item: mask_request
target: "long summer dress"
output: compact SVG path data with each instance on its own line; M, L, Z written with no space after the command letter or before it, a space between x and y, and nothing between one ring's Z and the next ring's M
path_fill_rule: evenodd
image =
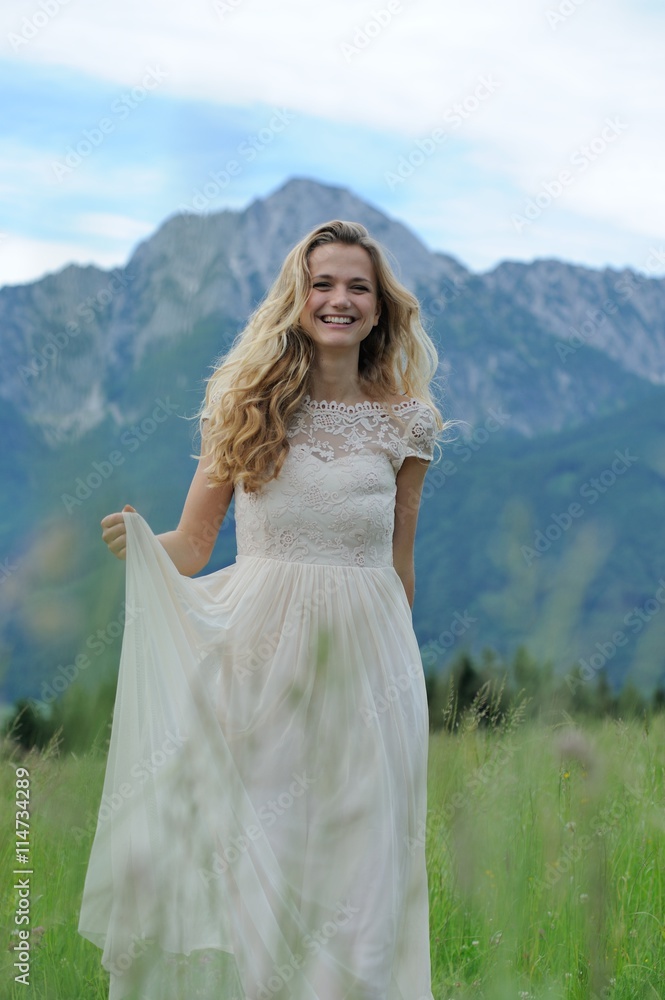
M105 782L83 895L78 932L103 949L102 964L110 973L110 1000L192 1000L343 1000L432 1000L425 842L428 717L424 676L409 605L392 558L397 473L406 455L431 460L435 429L432 411L421 402L337 404L305 397L288 430L290 449L279 476L254 494L235 488L237 558L232 565L194 579L181 575L140 514L126 513L126 617Z

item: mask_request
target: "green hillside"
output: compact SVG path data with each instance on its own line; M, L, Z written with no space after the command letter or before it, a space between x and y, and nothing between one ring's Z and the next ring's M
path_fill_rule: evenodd
M629 675L637 687L650 692L664 676L665 621L656 595L665 571L663 508L665 477L665 389L643 387L641 400L578 428L527 439L512 432L499 411L489 410L470 438L448 443L427 477L416 543L417 583L414 624L428 668L441 669L462 646L477 651L490 645L508 658L521 643L540 661L551 660L562 673L584 657L609 655L613 633L622 632L626 638L600 666L616 687ZM186 341L153 348L138 367L113 380L112 398L124 413L137 413L137 419L120 430L109 420L71 446L49 449L5 408L1 410L6 475L3 524L14 526L2 539L13 571L3 583L6 612L4 662L6 702L25 695L40 697L80 652L101 647L92 637L101 629L104 643L78 678L87 684L115 674L121 639L105 631L118 632L124 591L124 566L110 556L101 539L100 518L130 502L158 534L176 526L194 468L194 422L185 418L195 413L211 363L236 332L232 320L199 325ZM235 541L231 508L206 573L234 560ZM629 465L619 474L611 472L618 453L625 454ZM651 602L641 616L625 616Z
M662 323L665 282L607 269L597 271L546 258L527 265L506 261L487 274L473 274L447 255L432 254L405 229L346 191L298 179L242 212L175 215L138 246L109 300L110 276L99 268L71 266L30 285L0 289L5 382L0 407L2 493L0 497L0 671L5 705L25 696L46 698L73 677L83 686L113 681L119 663L125 567L110 555L101 539L100 519L131 502L157 534L176 527L195 467L195 414L206 378L274 277L284 254L324 212L364 221L386 243L421 302L423 317L439 353L444 414L467 422L471 436L444 444L441 459L428 473L416 541L417 588L413 619L427 670L444 671L459 651L492 648L508 661L521 645L537 663L550 662L561 676L582 668L619 688L628 677L645 695L665 684L663 489L665 474L665 390L649 381L662 377L665 339ZM231 506L206 573L230 564L236 555ZM568 339L586 315L591 332L571 347ZM77 337L61 334L76 316ZM25 375L29 359L41 361L31 376Z
M462 644L476 650L489 645L509 656L521 642L541 661L550 659L561 673L578 661L600 652L595 643L605 644L607 677L617 686L628 676L639 687L650 692L665 673L665 566L665 389L646 390L640 403L576 429L527 440L508 433L477 428L469 442L460 439L446 446L438 467L430 468L419 522L417 548L417 596L413 620L422 645L427 646L429 662L442 664ZM451 635L455 613L462 618L465 612L475 620ZM623 633L616 650L611 654L612 635Z

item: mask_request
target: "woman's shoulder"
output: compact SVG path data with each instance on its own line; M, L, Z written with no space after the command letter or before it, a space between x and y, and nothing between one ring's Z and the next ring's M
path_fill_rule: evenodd
M419 399L412 396L399 394L388 397L384 400L384 404L389 406L398 413L402 412L406 415L410 415L413 413L428 414L432 413L431 408Z
M368 397L370 401L376 402L385 406L401 406L407 403L413 403L417 402L414 398L407 395L399 394L389 394L373 397Z

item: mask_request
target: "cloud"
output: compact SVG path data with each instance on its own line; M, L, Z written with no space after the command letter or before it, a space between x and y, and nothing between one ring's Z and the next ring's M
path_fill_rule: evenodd
M81 215L75 221L75 230L81 233L87 233L107 239L117 240L124 244L128 242L135 242L148 236L154 231L154 225L150 222L143 221L130 217L94 212Z
M124 248L119 251L99 248L92 253L75 240L65 241L32 239L10 232L2 232L0 236L0 271L3 285L16 285L33 282L36 277L55 272L72 263L85 266L92 264L103 269L110 269L116 266L124 266L126 259Z
M663 228L659 166L665 157L665 134L660 126L664 71L661 48L664 10L646 0L506 1L470 0L464 5L442 5L436 0L380 0L362 5L352 0L315 8L304 0L201 0L190 6L175 0L115 0L114 5L66 3L28 40L7 47L22 72L51 70L56 90L58 72L71 114L43 114L45 132L59 124L48 155L57 156L152 71L162 74L159 86L127 121L119 121L104 147L66 183L72 214L92 213L160 222L228 160L248 130L262 128L273 107L287 108L298 120L224 191L211 209L244 204L296 174L345 185L413 227L435 248L456 254L473 267L489 266L490 255L525 257L531 250L574 256L583 246L591 264L604 257L637 266ZM515 233L510 218L566 168L576 151L599 136L609 116L625 121L627 128L522 235ZM438 130L448 135L410 176L390 188L385 176ZM0 10L0 36L20 36L32 8L5 6ZM133 197L133 182L119 179L151 168L158 185L144 189L143 203ZM38 185L40 215L48 215L56 200ZM39 140L33 127L24 160L35 165ZM488 99L475 99L483 80L495 81ZM453 115L461 116L459 127L449 126ZM26 113L15 127L25 131ZM90 92L80 93L87 76Z

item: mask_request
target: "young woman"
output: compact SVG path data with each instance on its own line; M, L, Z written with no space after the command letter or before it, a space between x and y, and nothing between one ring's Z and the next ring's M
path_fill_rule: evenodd
M104 949L102 963L110 972L110 998L296 998L304 1000L431 1000L425 843L428 718L423 670L411 617L415 586L413 550L421 489L442 419L428 390L437 366L436 350L420 323L418 301L396 279L381 248L358 223L335 221L317 227L290 252L273 287L210 378L200 416L202 451L177 530L156 536L131 505L102 519L103 541L126 564L127 614L104 792L85 885L79 932ZM234 493L238 556L233 565L192 580L205 566Z

